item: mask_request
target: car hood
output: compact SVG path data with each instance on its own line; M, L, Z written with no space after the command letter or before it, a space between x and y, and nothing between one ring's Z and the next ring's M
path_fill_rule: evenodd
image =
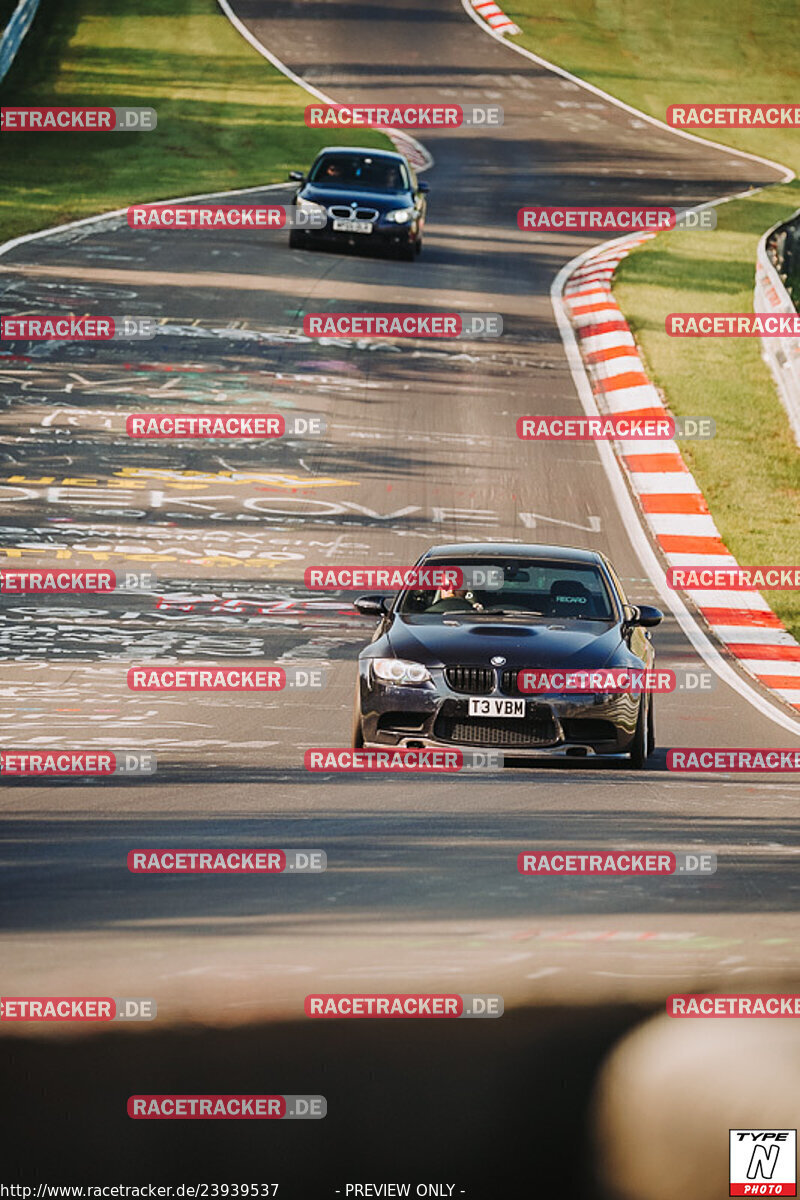
M622 651L621 661L630 660L630 652L622 638L619 624L594 621L544 622L540 624L522 625L510 621L496 622L485 620L470 621L454 615L449 620L454 623L429 622L422 618L396 617L384 638L394 656L424 663L428 667L452 665L489 666L493 657L503 657L509 667L559 667L584 668L609 666L617 651ZM373 645L373 651L380 654L386 652Z
M413 196L408 192L372 192L367 190L343 188L328 188L307 183L299 193L303 199L328 207L334 205L349 206L355 201L359 207L372 207L382 214L386 212L402 208L413 207L414 203Z

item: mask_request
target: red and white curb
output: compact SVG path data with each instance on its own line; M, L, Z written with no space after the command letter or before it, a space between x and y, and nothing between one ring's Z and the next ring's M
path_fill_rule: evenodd
M472 7L476 14L482 18L493 31L504 34L519 34L521 30L503 11L494 0L471 0Z
M633 235L589 253L569 276L562 292L598 408L615 415L662 416L668 412L659 392L649 380L630 329L612 293L612 277L619 262L637 246L657 235L650 233ZM674 441L617 441L616 450L646 524L670 567L737 566L736 560L724 544L703 495ZM717 638L748 673L796 710L800 712L800 646L758 591L685 591Z
M415 172L421 172L430 168L434 162L433 157L424 144L403 130L389 127L377 127L379 131L388 136L398 152L404 156L411 165Z

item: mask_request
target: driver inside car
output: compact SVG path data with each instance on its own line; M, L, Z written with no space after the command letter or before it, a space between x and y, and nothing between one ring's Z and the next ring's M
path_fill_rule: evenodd
M484 611L483 605L478 602L471 591L464 589L440 588L436 594L436 598L433 603L428 606L425 611L429 613L434 612L458 611L465 612L471 609L480 612Z

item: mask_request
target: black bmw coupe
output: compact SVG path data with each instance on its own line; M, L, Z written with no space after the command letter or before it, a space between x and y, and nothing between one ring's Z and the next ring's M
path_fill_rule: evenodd
M609 692L540 691L530 695L526 682L533 671L653 670L655 656L648 629L663 620L659 609L630 603L610 562L599 552L545 545L497 544L457 544L432 547L416 566L461 568L463 579L491 578L492 587L408 588L391 597L367 594L354 602L361 614L380 617L372 642L360 654L352 744L367 747L501 749L508 757L575 756L627 756L633 767L642 767L655 745L653 698L647 691Z
M421 252L427 202L428 183L418 180L406 158L398 153L366 148L328 147L319 153L307 175L296 171L290 172L290 178L300 184L294 200L298 208L327 214L327 223L321 228L291 228L289 236L289 247L300 248L327 243L374 249L411 261Z

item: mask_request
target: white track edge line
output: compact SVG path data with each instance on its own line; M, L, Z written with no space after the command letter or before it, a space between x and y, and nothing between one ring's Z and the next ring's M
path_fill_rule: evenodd
M795 172L783 164L755 154L737 149L679 128L674 128L663 121L640 110L581 78L502 36L490 28L471 7L468 0L461 0L462 7L467 14L484 32L502 45L511 49L565 79L602 98L617 107L671 134L696 142L706 147L710 145L724 152L770 166L784 173L783 182L788 183L795 178Z
M242 188L202 193L188 196L156 200L141 201L115 210L111 210L22 235L0 244L0 257L18 246L32 241L42 239L67 230L100 222L115 217L124 216L130 208L136 204L159 205L186 203L193 201L272 190L289 188L289 183L275 183L251 186Z

